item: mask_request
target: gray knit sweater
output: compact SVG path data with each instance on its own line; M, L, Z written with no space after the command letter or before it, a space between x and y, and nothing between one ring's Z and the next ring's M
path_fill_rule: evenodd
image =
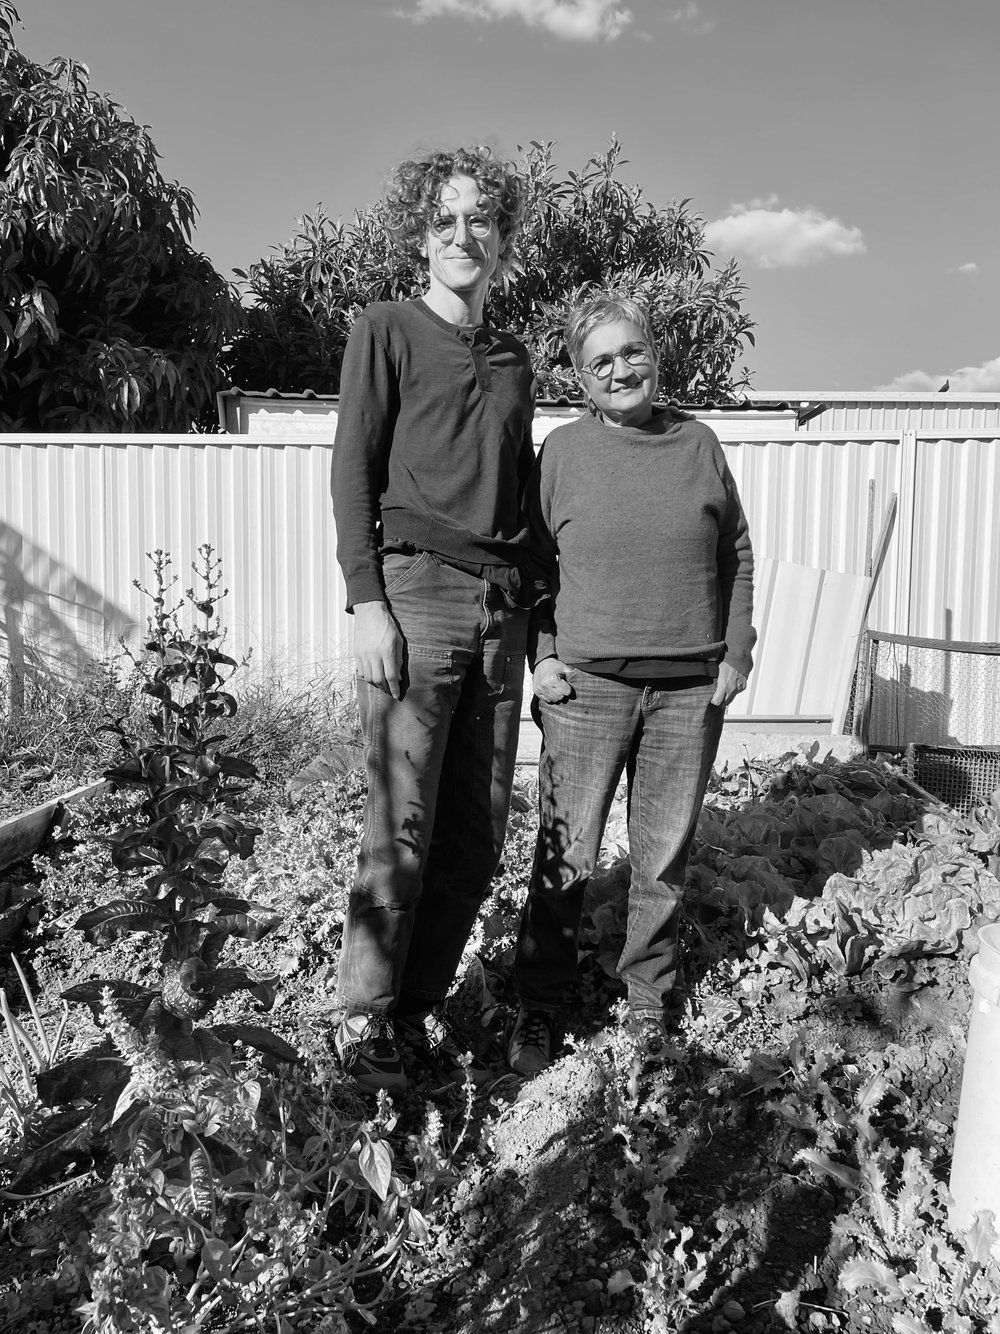
M529 482L527 498L532 543L551 571L553 598L533 613L531 663L550 656L578 663L615 658L729 663L744 675L750 672L756 635L751 623L753 558L748 528L734 480L712 429L668 408L658 409L643 427L613 427L589 416L556 429L548 436Z

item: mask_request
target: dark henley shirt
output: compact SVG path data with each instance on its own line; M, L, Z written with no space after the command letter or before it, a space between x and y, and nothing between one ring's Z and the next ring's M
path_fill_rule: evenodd
M531 567L521 497L534 460L531 437L532 373L526 349L516 338L485 325L469 331L448 323L419 299L371 304L357 317L345 351L341 376L341 395L331 474L338 557L346 581L348 610L360 602L384 600L380 552L384 542L404 543L462 565L474 567L504 584L506 574Z

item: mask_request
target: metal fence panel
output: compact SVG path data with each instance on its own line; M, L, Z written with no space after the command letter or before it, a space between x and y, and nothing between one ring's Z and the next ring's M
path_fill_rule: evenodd
M236 655L253 649L254 665L300 681L324 673L342 681L350 675L350 624L338 565L328 483L332 441L322 438L280 439L273 432L267 436L0 436L0 654L16 665L33 651L67 664L104 653L120 633L142 628L147 609L131 582L146 575L146 552L160 546L170 552L185 588L198 544L208 542L219 552L230 593L224 612ZM713 419L740 489L758 557L860 575L892 493L900 499L896 527L868 620L881 631L991 642L1000 640L1000 439L922 437L910 430L894 435L808 434L777 422L770 438L739 439L740 422ZM536 440L577 412L559 409L536 420Z
M1000 640L1000 439L920 439L917 451L912 553L910 562L911 610L906 634L962 641L995 642Z
M325 675L336 685L350 676L349 620L344 609L345 592L335 558L335 535L329 500L330 442L258 442L230 436L0 438L0 553L2 557L3 621L0 625L0 653L15 665L34 653L66 667L106 654L120 634L134 635L144 627L149 606L132 581L149 582L147 552L160 548L170 553L180 591L193 584L191 565L201 544L209 543L221 558L224 581L230 592L222 607L229 651L238 658L252 652L250 669L301 682Z

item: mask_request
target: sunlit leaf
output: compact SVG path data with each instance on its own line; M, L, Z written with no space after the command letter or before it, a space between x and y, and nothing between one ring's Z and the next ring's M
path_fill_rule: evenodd
M373 1141L367 1138L359 1151L358 1159L362 1174L381 1200L386 1200L392 1173L392 1156L387 1144L382 1140Z

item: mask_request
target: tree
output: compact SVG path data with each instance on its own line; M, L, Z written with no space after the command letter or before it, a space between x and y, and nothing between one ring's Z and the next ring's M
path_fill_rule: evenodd
M711 268L711 253L704 248L704 218L690 211L687 199L660 209L644 199L641 187L624 185L615 174L624 160L616 136L606 152L590 158L581 173L569 172L566 180L556 178L550 144L532 143L521 164L530 187L526 226L517 239L511 277L491 297L490 317L500 326L517 331L530 349L543 394L577 394L576 379L563 345L562 330L568 308L594 287L617 287L642 300L649 308L661 355L660 392L687 402L731 398L749 382L747 370L733 371L745 343L753 345L753 321L741 309L745 290L734 259L715 272Z
M111 99L90 90L88 68L63 56L41 66L17 51L12 33L19 16L10 0L0 0L0 391L0 430L183 431L209 420L219 379L219 351L240 317L235 294L206 257L194 251L189 243L196 211L190 191L161 177L150 134Z
M246 270L235 269L251 300L243 327L235 338L226 362L232 384L297 392L338 393L341 359L355 316L371 301L396 300L418 295L423 289L422 273L395 251L384 229L380 204L357 213L350 224L330 219L320 203L314 213L301 216L293 238Z
M613 137L608 151L590 158L582 172L557 177L550 144L532 142L520 164L528 183L529 205L525 227L516 239L508 274L491 292L486 314L493 322L518 334L530 348L542 396L576 395L580 392L561 339L567 308L593 287L619 287L644 300L650 309L661 352L661 393L689 402L731 398L749 383L747 371L733 369L746 344L753 345L753 322L741 307L745 289L734 260L717 270L711 269L711 254L704 247L704 218L690 211L688 199L659 209L644 199L641 187L624 185L615 174L624 162L618 141ZM422 291L422 274L395 254L382 227L380 204L357 213L349 224L331 220L321 208L300 220L294 238L248 269L239 272L252 303L227 363L233 382L246 387L337 393L341 355L354 317L369 301L399 299Z

